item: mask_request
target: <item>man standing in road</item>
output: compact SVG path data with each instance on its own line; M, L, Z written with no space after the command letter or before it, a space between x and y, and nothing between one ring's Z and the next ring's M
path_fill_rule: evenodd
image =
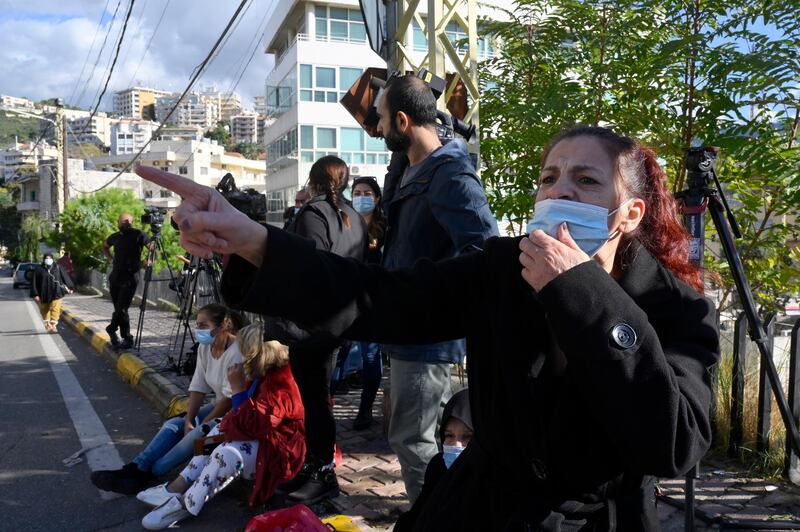
M118 223L119 231L114 233L107 238L103 245L103 253L113 266L109 279L110 293L114 308L111 322L106 328L113 346L120 349L130 349L133 345L133 338L130 332L130 326L128 310L137 288L141 266L141 258L143 249L151 242L147 234L140 230L132 228L133 218L130 213L123 213L119 216ZM117 335L118 328L122 339L122 343ZM110 248L114 248L114 255L111 254Z
M384 249L383 266L389 269L409 268L419 259L440 260L481 249L484 239L498 235L496 221L491 212L481 183L476 173L463 140L455 139L442 146L435 127L437 122L436 99L428 86L417 77L408 75L391 79L378 104L378 131L384 138L388 149L394 152L393 163L405 153L409 162L401 174L394 163L390 167L384 199L389 228ZM426 467L431 458L439 452L435 437L441 408L450 396L450 376L452 364L463 362L466 342L462 339L435 344L406 346L383 345L382 349L391 357L391 418L389 429L389 443L398 456L408 497L413 502L421 491Z

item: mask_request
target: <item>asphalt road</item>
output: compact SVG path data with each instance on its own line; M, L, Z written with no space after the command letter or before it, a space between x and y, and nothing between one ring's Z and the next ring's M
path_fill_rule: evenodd
M161 425L160 414L118 377L103 359L65 325L59 325L59 335L45 333L27 289L13 289L9 270L0 270L0 531L64 530L69 531L111 530L116 531L141 530L141 519L149 509L134 498L101 492L88 480L91 470L115 468L131 460ZM244 493L234 485L207 504L200 516L177 525L185 530L243 530L252 512L246 507ZM62 461L82 449L90 449L81 455L81 461L70 467Z

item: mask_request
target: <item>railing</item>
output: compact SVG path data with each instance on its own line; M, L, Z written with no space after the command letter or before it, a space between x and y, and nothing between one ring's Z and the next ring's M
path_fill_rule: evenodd
M325 42L340 43L363 44L367 43L367 39L357 39L345 37L339 37L329 36L321 37L305 33L301 33L296 35L292 41L281 51L276 55L275 65L279 65L284 58L295 46L298 41L307 42Z
M737 457L744 444L745 376L748 359L747 348L750 341L747 328L747 319L744 313L740 313L735 322L733 341L733 363L731 381L730 429L728 451L729 456ZM767 452L770 446L770 429L772 397L772 389L769 383L765 366L760 363L758 379L756 446L758 452ZM790 339L788 377L788 403L795 422L800 421L800 319L791 328ZM784 469L784 473L788 478L790 470L798 467L798 458L790 441L791 435L787 430ZM776 317L773 313L765 319L765 327L767 334L767 343L770 353L774 352Z

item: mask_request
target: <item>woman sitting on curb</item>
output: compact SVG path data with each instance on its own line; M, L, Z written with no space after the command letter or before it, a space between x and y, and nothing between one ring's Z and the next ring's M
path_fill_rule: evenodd
M276 341L263 341L263 325L254 323L241 330L239 340L245 363L232 366L227 373L233 393L233 408L209 435L223 434L226 441L218 446L209 456L195 456L174 481L145 490L137 495L138 500L157 507L142 519L143 528L159 531L189 516L197 516L207 501L237 478L255 479L255 486L249 501L251 506L265 503L273 494L278 484L291 478L299 472L305 456L304 411L299 392L288 363L288 348Z
M194 440L204 436L203 427L213 428L230 409L232 392L226 374L232 365L241 363L242 359L236 335L243 325L243 318L237 313L217 304L208 304L198 311L196 321L196 339L199 344L197 352L197 365L190 383L187 413L168 419L145 449L120 470L106 470L93 472L90 479L99 489L131 495L138 493L155 476L162 476L192 457ZM203 406L204 396L213 392L216 400Z
M30 296L37 302L44 321L45 329L51 333L57 333L57 325L60 318L62 301L63 296L72 292L74 288L73 282L67 272L54 262L52 254L46 253L43 257L43 262L34 270L31 282Z

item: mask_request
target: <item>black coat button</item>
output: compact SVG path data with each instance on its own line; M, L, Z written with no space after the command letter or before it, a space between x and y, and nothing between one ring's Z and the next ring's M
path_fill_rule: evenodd
M636 344L637 338L636 334L632 327L624 323L614 326L611 332L611 336L615 344L619 347L625 349L631 348Z

